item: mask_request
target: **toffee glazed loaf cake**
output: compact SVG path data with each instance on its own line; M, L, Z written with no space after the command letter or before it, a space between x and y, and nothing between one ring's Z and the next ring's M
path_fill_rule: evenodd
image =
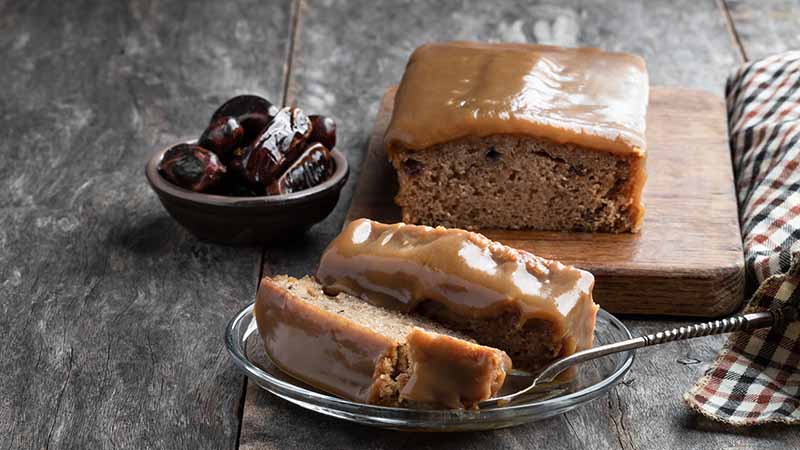
M323 253L316 276L329 293L348 293L374 304L399 311L424 316L475 339L479 343L503 350L512 358L515 368L535 371L557 358L591 347L597 310L592 298L594 277L588 272L496 243L479 234L458 229L434 228L400 223L389 225L365 219L350 222Z
M395 98L393 114L384 139L388 156L398 175L399 190L394 201L401 207L403 222L471 229L523 229L569 231L614 232L638 231L644 216L641 195L645 180L645 121L649 89L645 62L638 56L589 48L565 48L538 45L452 42L423 45L411 55Z
M375 306L348 294L326 295L319 284L310 277L299 279L286 276L262 279L254 311L261 337L272 361L285 372L318 388L351 400L378 405L420 408L473 408L480 401L493 397L500 389L511 366L510 358L502 351L477 344L462 336L428 320Z

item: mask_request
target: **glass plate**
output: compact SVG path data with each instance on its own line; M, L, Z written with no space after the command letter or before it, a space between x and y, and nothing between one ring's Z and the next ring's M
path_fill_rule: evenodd
M295 379L278 369L270 360L263 348L254 317L252 304L243 309L229 322L225 336L227 348L235 363L250 379L269 392L304 408L327 415L362 424L400 430L451 431L486 430L514 426L562 414L602 395L619 382L631 366L635 352L629 351L603 357L580 365L570 381L545 385L536 392L503 406L474 410L421 410L370 405L338 398ZM629 330L615 317L602 309L598 312L595 333L595 346L632 338ZM509 393L529 384L533 377L524 372L511 371L501 393Z

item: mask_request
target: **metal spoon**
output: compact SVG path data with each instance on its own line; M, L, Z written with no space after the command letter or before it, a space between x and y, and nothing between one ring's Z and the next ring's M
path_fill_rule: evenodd
M680 327L601 346L577 352L571 355L554 361L540 372L530 385L514 393L489 399L479 403L480 408L505 405L517 398L534 390L535 386L553 381L561 372L574 365L601 357L624 351L661 344L669 342L738 331L770 327L776 324L794 321L798 319L798 312L796 308L788 307L773 311L761 312L739 315L708 322Z

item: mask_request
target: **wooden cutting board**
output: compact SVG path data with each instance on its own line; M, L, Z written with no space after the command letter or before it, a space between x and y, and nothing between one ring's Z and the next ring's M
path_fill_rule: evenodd
M715 317L733 313L742 304L744 285L744 262L725 119L726 115L723 99L705 91L652 87L647 120L648 157L647 162L648 180L644 191L645 221L640 234L620 234L479 230L490 238L544 257L556 259L590 271L596 276L595 301L607 310L616 313ZM397 187L396 174L387 159L382 139L390 118L396 88L392 87L383 97L347 220L364 217L390 223L401 221L400 210L392 201Z

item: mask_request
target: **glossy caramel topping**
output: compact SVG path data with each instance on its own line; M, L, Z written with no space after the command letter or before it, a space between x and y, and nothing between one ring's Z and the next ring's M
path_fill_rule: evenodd
M645 147L645 117L648 100L648 77L643 58L630 54L606 52L592 48L569 48L524 44L495 44L471 42L430 43L418 48L411 56L396 96L393 114L385 139L389 152L400 146L412 150L419 150L466 136L485 136L495 134L524 134L609 152L643 154Z
M346 320L301 301L268 279L264 279L260 287L254 311L260 334L271 360L283 371L314 386L345 398L366 402L370 399L376 363L393 350L396 344L392 339L351 324Z
M510 358L502 351L436 332L444 330L433 324L425 324L395 312L384 311L354 298L357 307L340 297L326 297L321 286L309 278L299 280L286 276L262 279L254 311L261 337L271 361L287 373L311 385L345 398L366 403L385 404L387 385L396 384L397 397L392 399L428 407L462 408L490 398L501 388L507 371L512 368Z
M468 343L448 336L427 332L419 328L414 328L405 339L410 355L409 360L412 366L409 379L399 393L401 399L426 404L443 405L449 408L462 408L464 404L471 405L494 396L501 388L507 372L512 368L511 359L502 351L487 351L487 347Z
M591 346L595 311L591 293L594 279L590 273L493 242L479 234L456 229L398 224L388 225L360 218L350 223L323 254L316 277L330 292L348 292L378 304L403 311L413 311L421 301L433 301L443 305L451 313L460 317L475 318L492 317L509 310L519 313L519 327L532 318L544 319L551 323L555 334L566 340L567 350Z

